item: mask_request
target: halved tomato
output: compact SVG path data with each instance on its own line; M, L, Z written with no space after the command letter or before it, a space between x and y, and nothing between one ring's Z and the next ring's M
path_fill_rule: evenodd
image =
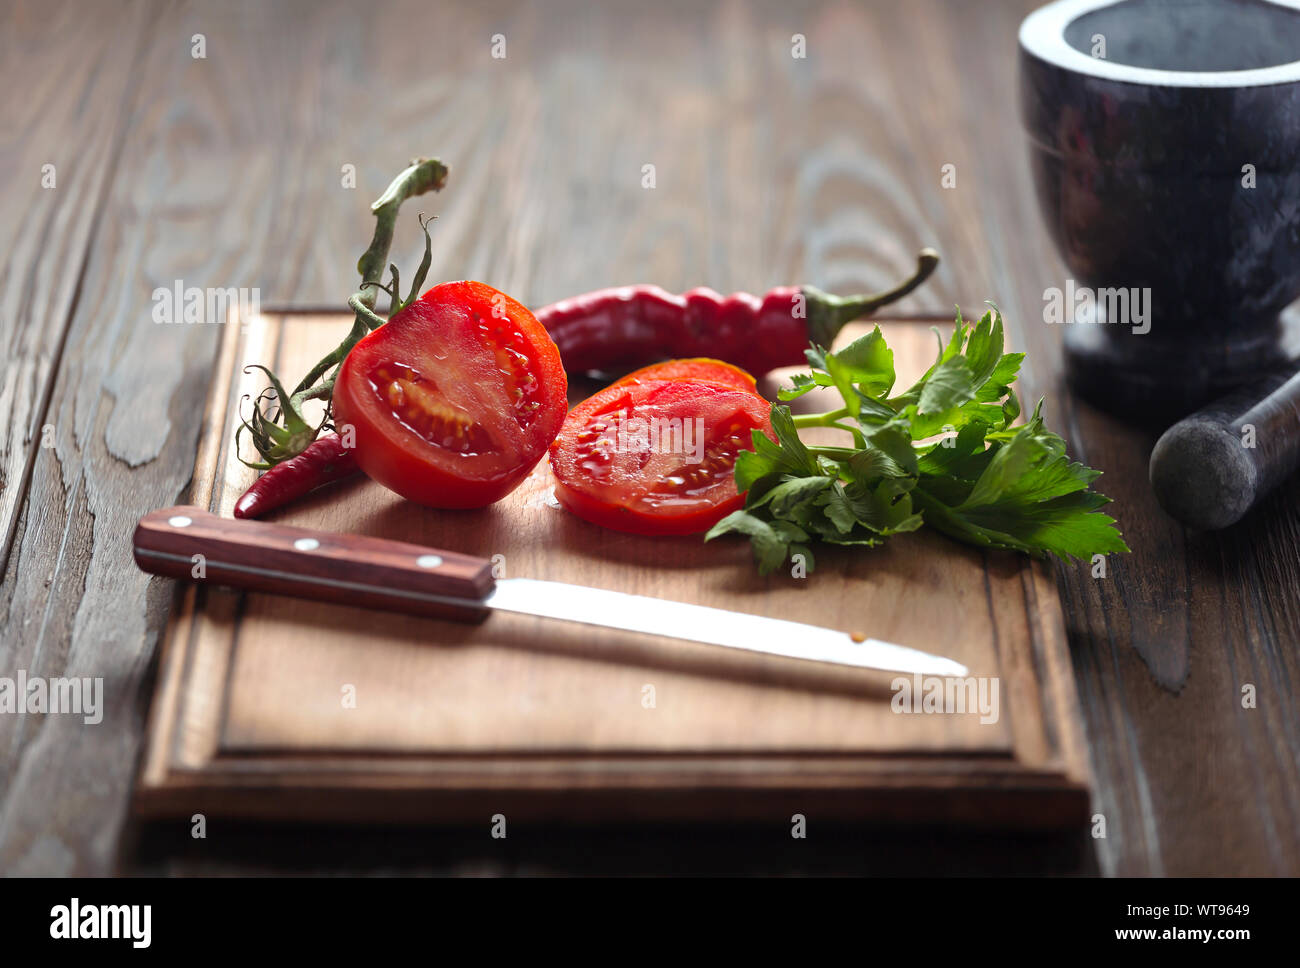
M736 490L733 473L738 452L752 448L752 431L757 429L772 437L768 402L753 392L713 382L682 380L652 380L613 384L573 408L549 451L557 485L554 493L561 504L583 519L616 530L649 535L689 534L704 531L744 502Z
M495 502L515 488L543 456L565 417L567 382L557 348L527 307L483 283L463 281L437 285L358 343L343 361L332 398L337 428L354 427L356 463L373 479L415 502L438 508L476 508Z
M685 380L717 383L756 393L756 379L743 369L720 360L709 358L688 358L671 360L653 364L634 371L615 381L614 386L654 380Z

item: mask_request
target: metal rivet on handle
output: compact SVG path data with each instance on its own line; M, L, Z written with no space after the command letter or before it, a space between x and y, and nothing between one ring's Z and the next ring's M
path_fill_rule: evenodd
M426 568L437 568L443 563L443 559L439 555L427 554L417 558L416 562L419 567Z
M297 550L304 551L310 551L315 550L320 547L320 543L317 539L311 538L301 538L294 541L294 546Z
M168 524L174 527L181 528L189 526L193 523L191 517L180 515L173 516L168 519Z

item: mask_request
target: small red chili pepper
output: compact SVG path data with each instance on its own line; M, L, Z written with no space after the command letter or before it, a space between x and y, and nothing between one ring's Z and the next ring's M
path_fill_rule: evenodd
M801 365L809 342L828 348L842 326L910 293L932 273L940 258L933 249L921 250L915 275L892 289L872 296L838 297L809 286L774 288L761 297L738 292L725 297L709 288L698 288L677 296L656 286L642 285L606 289L567 299L538 310L535 314L557 345L566 369L573 372L614 369L667 358L710 357L734 364L757 376L781 366Z
M294 500L322 485L360 473L352 449L345 446L342 439L336 434L326 434L319 437L297 456L275 465L260 476L239 499L234 508L235 518L254 518Z

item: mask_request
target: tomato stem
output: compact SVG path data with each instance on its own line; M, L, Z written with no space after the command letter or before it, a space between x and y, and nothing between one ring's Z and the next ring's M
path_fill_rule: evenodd
M391 295L390 315L399 311L416 297L431 264L431 242L426 218L420 220L425 236L425 254L412 286L412 296L402 303L398 268L388 263L398 211L405 199L444 188L449 168L437 159L416 159L391 182L386 191L370 206L377 222L370 245L356 265L362 279L359 289L347 300L356 317L349 333L337 347L316 363L290 394L285 392L277 378L266 369L277 398L278 414L271 418L262 411L261 398L254 402L251 421L242 421L236 436L237 449L241 432L248 431L263 462L248 465L262 470L300 455L317 437L321 429L329 423L332 395L338 368L351 350L366 334L386 323L374 310L379 288ZM327 409L319 426L311 427L302 416L302 405L309 400L325 400ZM384 287L382 277L386 266L392 270L392 284Z
M398 212L402 203L411 197L443 189L449 170L439 159L416 159L392 181L383 194L370 207L377 221L370 245L358 261L357 267L362 279L361 287L348 300L356 315L352 329L339 346L315 365L293 391L295 396L308 389L331 367L338 364L361 338L383 322L374 310L391 246ZM397 275L395 270L393 292L397 293ZM422 267L427 274L428 256Z
M311 388L298 395L296 399L303 401L315 399L328 400L332 396L335 384L335 379L332 375L330 378Z

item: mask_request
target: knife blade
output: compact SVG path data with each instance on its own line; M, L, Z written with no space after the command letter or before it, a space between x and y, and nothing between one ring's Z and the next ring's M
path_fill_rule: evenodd
M153 511L140 520L133 537L134 561L145 572L199 582L462 621L481 621L495 610L648 634L812 662L880 670L954 677L966 677L967 667L951 659L876 639L859 639L844 631L792 621L597 588L526 578L495 579L488 559L370 536L323 532L258 521L221 518L197 507L181 506Z

